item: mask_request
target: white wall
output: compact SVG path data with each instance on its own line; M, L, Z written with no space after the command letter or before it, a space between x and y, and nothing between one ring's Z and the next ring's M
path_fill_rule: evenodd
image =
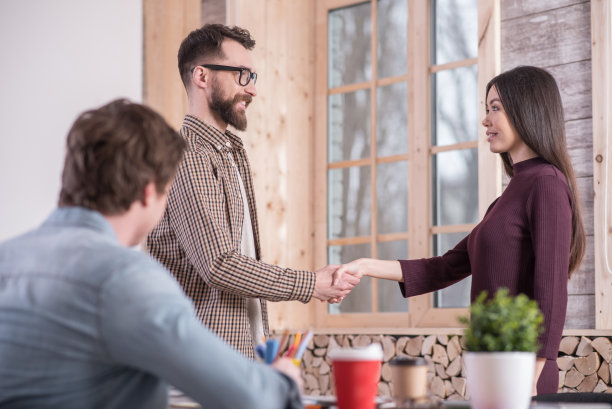
M0 241L39 225L55 206L59 192L66 134L77 115L84 110L99 106L117 97L125 97L135 101L142 101L142 0L0 0Z

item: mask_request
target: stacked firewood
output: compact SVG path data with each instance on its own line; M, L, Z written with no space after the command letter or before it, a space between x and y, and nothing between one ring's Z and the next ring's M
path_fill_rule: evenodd
M395 357L425 357L429 364L428 378L430 391L435 398L449 400L462 400L469 399L462 362L462 353L464 349L460 335L430 335L408 336L378 335L334 335L318 334L313 337L304 355L302 364L306 395L334 395L333 376L328 351L340 347L362 347L377 342L383 347L383 360L378 392L379 396L390 396L392 391L391 373L389 361ZM608 337L597 337L593 338L568 336L563 338L560 349L558 361L560 382L559 392L612 392L610 384L612 377L612 343Z
M611 386L610 388L612 352L612 343L608 337L599 337L592 339L585 337L578 338L573 336L563 337L560 347L559 357L557 361L559 368L559 383L561 392L612 392Z
M392 391L391 374L389 361L396 356L413 357L425 357L429 363L428 378L431 392L442 399L466 399L466 388L465 379L462 375L461 353L463 349L458 336L437 335L408 337L357 335L322 335L315 335L303 357L303 364L305 388L305 393L313 395L334 395L331 362L327 356L327 351L340 347L362 347L373 343L380 343L383 349L383 361L381 371L381 377L378 387L378 396L390 396Z

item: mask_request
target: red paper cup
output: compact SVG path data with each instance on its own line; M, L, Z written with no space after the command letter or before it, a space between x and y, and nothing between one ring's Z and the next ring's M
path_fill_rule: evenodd
M377 393L377 388L380 377L382 354L382 350L379 344L373 344L368 347L360 349L337 349L330 352L330 358L332 361L332 368L334 376L338 407L340 409L373 409L375 406L375 400Z

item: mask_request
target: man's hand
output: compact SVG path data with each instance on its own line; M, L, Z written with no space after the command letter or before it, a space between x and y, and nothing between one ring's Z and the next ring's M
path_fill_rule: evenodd
M297 385L301 393L303 390L303 381L300 368L294 364L292 360L288 358L278 358L271 366L277 370L281 372L293 380Z
M334 274L339 266L335 265L329 265L317 271L316 272L315 290L312 296L322 301L337 302L341 301L360 281L359 277L349 274L344 275L341 279L334 279Z

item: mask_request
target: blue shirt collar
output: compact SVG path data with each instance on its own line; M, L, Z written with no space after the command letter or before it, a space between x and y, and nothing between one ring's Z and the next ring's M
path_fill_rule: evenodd
M106 236L114 241L118 242L117 236L110 223L106 220L102 214L97 211L81 207L71 206L69 207L60 207L55 209L43 223L41 227L52 226L67 226L88 228Z

